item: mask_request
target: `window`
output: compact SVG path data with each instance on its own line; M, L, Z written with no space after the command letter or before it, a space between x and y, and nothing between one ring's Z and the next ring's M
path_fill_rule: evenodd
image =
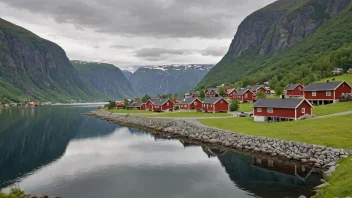
M267 111L269 113L273 113L273 108L268 108Z
M261 164L261 159L257 158L259 159L256 159L256 163L259 164Z
M316 92L312 92L312 96L316 96Z
M326 96L331 96L331 91L326 91Z
M194 105L197 105L197 102L194 102Z
M210 105L210 107L213 107L213 105Z
M306 110L305 112L305 108L302 108L302 113L305 114Z
M167 106L169 106L169 102L167 102Z
M221 103L223 103L223 100L221 100Z
M262 112L262 108L257 108L257 112Z
M232 94L229 94L230 97L232 97Z
M246 94L245 93L244 98L248 98L248 94Z
M268 160L268 165L269 167L273 167L274 165L273 161L272 160Z

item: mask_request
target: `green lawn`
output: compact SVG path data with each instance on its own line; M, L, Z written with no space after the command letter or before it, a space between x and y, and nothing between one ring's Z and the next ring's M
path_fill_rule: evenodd
M326 82L328 80L332 81L333 78L335 78L335 81L345 81L349 83L351 86L352 84L352 74L345 74L343 75L331 77L324 79L323 79L318 82Z
M344 198L352 195L352 184L351 180L352 176L352 157L348 157L350 158L342 159L337 163L341 165L336 169L336 170L331 177L327 178L327 182L328 181L330 185L326 187L317 193L314 197L315 198L334 198L332 197Z
M253 107L253 103L240 103L238 112L252 112L253 110L252 105Z
M351 111L352 109L352 102L343 102L334 104L327 105L323 105L314 107L313 110L313 114L319 116L325 115L338 113L342 112Z
M213 119L200 119L199 121L207 125L219 128L236 132L258 136L269 137L273 138L303 142L340 148L345 148L352 149L352 130L351 126L352 114L351 115L339 116L319 119L276 123L266 123L254 122L252 118L235 118Z
M150 115L147 116L150 117L225 117L232 116L232 114L224 113L212 113L194 112L170 112L168 113L161 113Z
M119 109L116 109L112 110L106 110L109 112L114 113L129 114L154 114L155 112L144 110L133 110Z

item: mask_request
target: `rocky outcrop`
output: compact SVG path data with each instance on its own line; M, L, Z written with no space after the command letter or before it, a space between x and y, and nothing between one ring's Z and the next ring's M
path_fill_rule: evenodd
M247 50L256 49L261 56L272 54L276 54L298 43L316 31L321 25L344 9L352 0L312 0L304 2L297 0L280 0L256 12L249 16L241 23L233 40L230 46L228 53L231 57L237 57Z
M193 125L185 121L139 117L124 115L113 114L100 110L99 110L88 113L87 115L95 116L113 123L130 126L137 126L151 130L155 130L167 133L171 136L186 138L191 140L195 140L209 144L220 145L227 147L259 153L276 157L299 161L302 163L306 163L318 168L322 168L329 169L337 159L348 157L350 153L346 150L321 146L297 142L287 141L269 138L259 137L235 133L213 128L203 127Z

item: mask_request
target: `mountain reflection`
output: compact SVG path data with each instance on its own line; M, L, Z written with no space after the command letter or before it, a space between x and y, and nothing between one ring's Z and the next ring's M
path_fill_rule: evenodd
M79 115L88 109L76 109L52 106L54 107L18 108L0 108L0 188L7 186L15 182L19 178L37 169L58 159L63 155L70 140L76 138L89 138L106 135L114 131L117 126L109 125L100 125L103 121L89 117Z

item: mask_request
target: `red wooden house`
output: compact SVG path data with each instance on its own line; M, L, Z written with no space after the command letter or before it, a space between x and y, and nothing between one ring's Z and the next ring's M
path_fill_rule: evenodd
M233 99L241 102L253 102L254 98L255 100L255 95L251 90L247 89L243 89L239 91L238 91L236 95L235 93L235 98Z
M335 82L331 82L327 81L329 82L317 83L316 83L309 85L303 89L304 97L306 99L312 103L317 105L324 104L334 103L339 101L342 94L345 94L352 93L352 89L351 85L344 81Z
M145 104L145 109L151 111L152 109L153 103L159 99L153 98L149 99Z
M197 98L185 98L185 99L181 101L179 105L180 105L180 109L184 111L198 110L202 110L202 101L201 101Z
M161 99L154 102L152 106L152 111L157 112L159 112L172 111L174 107L174 105L173 101L167 98L165 99Z
M223 98L221 97L210 97L205 99L202 104L202 108L204 112L214 112L212 113L221 112L228 112L229 108L229 102Z
M332 74L337 75L338 75L342 74L344 70L341 68L335 68L332 70Z
M208 88L210 89L206 89L204 92L206 96L210 97L214 97L218 96L218 92L217 88Z
M144 104L146 103L138 102L133 102L131 103L127 106L128 111L129 110L145 110L146 105Z
M175 98L173 99L174 105L175 106L179 106L180 102L186 98L182 97L179 97L181 98Z
M200 97L200 93L197 91L192 93L192 98L199 98Z
M292 84L288 85L285 89L286 95L289 97L302 97L304 96L303 91L303 90L305 86L301 84Z
M270 94L270 90L265 87L262 85L250 85L252 86L248 86L245 88L250 90L255 94L260 91L261 91L267 94Z
M312 109L313 107L311 103L305 99L301 99L289 98L285 99L283 95L283 98L279 99L260 99L253 105L254 111L254 121L261 122L273 122L293 120L297 120L302 116L307 114L312 116Z
M122 109L124 105L124 101L117 101L115 102L116 106L116 109Z
M236 97L235 97L238 92L237 90L233 88L234 89L228 89L226 94L228 98L229 97L231 100L235 100Z

